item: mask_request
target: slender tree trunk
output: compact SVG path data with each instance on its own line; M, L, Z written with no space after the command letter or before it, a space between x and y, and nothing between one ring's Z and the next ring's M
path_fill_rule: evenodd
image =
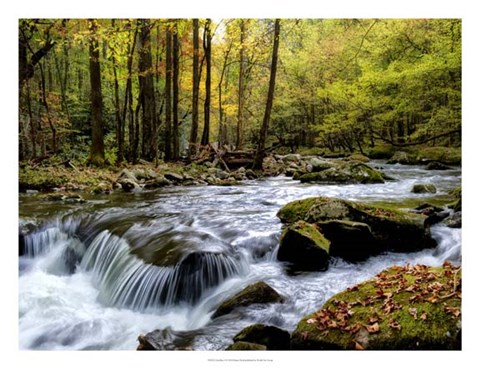
M226 127L224 123L224 115L222 103L223 103L222 98L222 90L223 92L222 86L228 63L228 60L232 45L232 41L228 47L226 51L224 56L224 60L221 75L220 80L218 84L218 92L219 114L219 130L218 137L219 147L226 143L227 139L226 134Z
M122 162L124 158L123 153L123 137L122 132L123 128L123 123L120 110L121 109L120 104L119 90L119 86L117 72L117 67L115 55L115 50L111 49L112 55L112 63L114 79L114 99L115 111L116 129L117 151L117 164ZM115 29L115 19L112 19L111 22L112 28Z
M138 30L136 27L133 36L133 40L130 44L130 41L127 48L129 49L127 63L127 78L125 90L125 97L122 121L121 133L121 141L124 142L125 132L125 126L127 111L129 116L128 128L129 132L129 159L132 163L134 159L133 151L134 143L134 117L133 106L132 83L132 77L133 59L135 48ZM127 24L127 29L131 30L131 20Z
M179 119L178 115L179 95L179 51L180 46L178 34L178 28L176 24L175 30L173 36L173 160L179 160L180 155L179 140Z
M211 25L211 20L207 19L205 26L205 34L203 42L203 46L205 55L206 65L206 74L205 87L206 93L204 105L204 128L202 136L201 145L207 145L210 141L209 137L210 133L210 109L211 87L211 38L212 38L210 29Z
M171 93L172 91L172 32L169 25L167 25L166 38L166 71L165 94L165 160L169 162L172 158L171 139L172 113L171 101L172 99Z
M154 160L156 156L157 138L156 110L155 103L155 96L153 74L152 64L151 43L150 23L148 19L143 19L138 21L138 25L141 26L139 56L139 74L140 96L140 100L142 107L142 156L146 159L150 161Z
M105 157L104 151L102 106L101 75L99 57L99 44L96 36L97 28L96 21L90 18L89 23L90 36L89 49L89 62L90 76L91 98L92 133L92 143L90 153L89 162L94 165L99 166L104 165Z
M32 157L35 158L37 157L36 139L36 129L31 105L31 101L30 84L28 79L25 84L26 84L26 96L27 108L30 121L31 143L32 141Z
M193 19L193 77L192 100L192 123L190 135L190 142L189 153L192 158L196 154L198 130L199 116L199 108L198 110L200 80L199 75L199 23L198 19Z
M262 165L265 154L265 147L266 139L270 117L271 112L273 104L276 74L278 58L279 39L280 27L280 20L276 18L275 22L274 35L274 40L271 65L270 72L270 77L267 101L262 125L258 144L255 156L253 165L254 169L262 169Z
M239 73L238 96L237 125L237 137L236 146L237 150L241 150L243 147L244 113L244 106L245 84L245 53L244 49L245 33L245 22L242 18L240 21L240 58Z
M56 129L51 119L50 111L46 93L46 88L45 75L43 67L40 63L39 65L41 80L41 88L42 96L41 100L46 112L47 121L51 130L52 134L52 150L55 155L57 148L56 133Z

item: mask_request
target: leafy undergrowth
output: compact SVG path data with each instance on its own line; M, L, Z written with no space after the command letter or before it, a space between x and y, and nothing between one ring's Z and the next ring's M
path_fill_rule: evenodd
M308 316L302 320L293 335L295 345L301 348L330 349L459 349L461 332L461 269L447 262L440 268L433 268L422 265L395 266L380 273L373 279L353 287L331 298L322 309Z

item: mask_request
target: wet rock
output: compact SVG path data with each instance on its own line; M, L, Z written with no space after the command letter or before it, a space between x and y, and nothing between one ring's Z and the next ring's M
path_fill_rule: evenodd
M55 194L50 194L45 197L45 200L50 201L55 201L71 203L83 203L87 201L79 194L63 193L53 193Z
M224 180L230 177L230 174L225 171L218 169L215 174L216 177L222 180Z
M302 158L300 154L289 154L282 157L281 158L282 161L286 163L289 162L299 162Z
M325 169L319 172L314 172L305 174L300 177L300 182L329 183L360 183L364 184L379 183L384 183L383 175L378 171L371 167L363 163L356 161L346 161L327 169Z
M265 346L269 350L290 350L290 335L288 332L274 326L261 324L255 324L245 328L241 331L233 338L234 342L248 342Z
M238 341L230 345L224 350L233 351L258 350L257 351L267 350L267 347L264 345L254 343L239 341Z
M407 266L403 267L395 266L383 271L374 278L333 296L315 313L305 316L298 324L291 338L291 350L344 350L357 349L380 350L461 350L461 269L447 263L442 267L433 268L421 265Z
M416 163L416 161L412 156L407 153L403 151L396 151L393 155L387 162L387 164L402 164L407 165Z
M462 220L461 211L457 211L459 212L456 212L444 220L444 224L448 226L450 228L462 228Z
M448 170L452 168L442 163L434 161L430 162L429 162L426 167L427 170Z
M292 269L305 271L316 270L326 270L328 266L330 242L322 235L314 225L302 221L298 221L284 230L280 239L280 245L278 250L277 259L280 261L285 261L291 263Z
M165 174L164 172L164 177L168 180L176 183L184 181L183 180L183 175L171 172L166 172Z
M359 153L355 153L346 158L348 160L352 160L359 161L365 163L371 161L369 160L371 159L364 155Z
M259 177L257 173L251 169L247 169L245 173L245 175L246 175L248 179L252 180L253 179L257 179Z
M106 182L99 182L91 191L92 193L97 194L107 194L111 193L112 189L112 185Z
M131 171L127 169L123 169L120 174L117 180L117 182L121 179L129 179L130 181L137 182L137 179L134 173Z
M181 332L173 331L170 327L163 329L158 329L138 337L139 344L137 348L138 351L174 350L192 350L191 345L194 331L190 332L189 331Z
M159 176L158 176L154 179L146 182L145 184L145 188L156 188L163 187L167 186L172 185L172 182L165 178L165 177L161 175Z
M276 291L267 284L261 281L247 287L221 304L212 316L214 318L227 314L239 307L244 307L253 304L279 303L283 302L283 297L279 295Z
M420 194L425 193L436 193L437 191L436 187L432 184L416 184L412 187L411 192L414 193Z
M135 181L132 180L128 178L122 178L118 180L117 183L121 185L122 190L126 192L131 192L135 190L139 190L140 188L139 184Z
M329 169L335 166L335 164L331 161L327 160L323 160L319 158L312 158L309 162L308 164L311 165L311 170L308 171L311 172L320 172L324 170Z
M409 252L436 246L436 242L431 238L430 229L424 224L426 217L422 215L410 213L390 208L365 204L339 199L323 197L316 197L291 202L284 206L277 214L283 223L290 224L298 220L303 220L307 222L320 225L325 221L339 220L363 223L368 225L375 240L382 251Z
M330 242L330 256L340 257L348 261L361 261L366 259L371 256L378 254L381 250L369 226L365 223L340 220L331 220L317 223L318 227L321 232Z

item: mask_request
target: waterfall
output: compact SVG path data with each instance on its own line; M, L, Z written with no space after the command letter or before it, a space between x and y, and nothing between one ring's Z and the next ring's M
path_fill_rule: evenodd
M107 306L118 306L140 311L146 311L183 303L194 304L210 289L220 284L232 276L246 274L248 266L243 259L223 254L194 252L185 257L181 262L171 267L158 266L145 263L141 259L130 253L130 247L125 239L116 236L105 230L98 235L91 243L81 265L82 269L90 271L100 290L99 300Z

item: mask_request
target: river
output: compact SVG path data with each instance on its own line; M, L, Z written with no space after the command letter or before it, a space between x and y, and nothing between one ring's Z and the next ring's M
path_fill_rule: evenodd
M39 224L37 230L27 237L27 254L19 258L19 345L21 349L36 350L135 350L138 344L137 337L155 329L165 329L166 340L172 342L169 348L184 347L195 350L223 350L232 342L231 338L243 328L254 323L271 324L292 332L301 317L320 308L324 302L334 294L371 277L389 266L411 264L441 265L444 260L461 263L461 230L435 225L431 232L439 245L435 248L409 254L386 253L355 264L338 259L333 260L327 271L291 274L275 259L282 225L276 216L277 211L289 201L320 195L373 203L398 203L407 208L443 195L461 183L461 168L444 171L427 171L421 166L388 165L376 160L373 165L381 166L386 174L396 179L383 184L361 185L330 185L302 184L285 176L245 182L239 186L224 187L214 186L172 187L151 191L91 196L85 204L45 203L37 195L21 194L19 199L20 223L35 221ZM286 298L284 304L255 305L213 320L211 316L221 302L255 281L264 281ZM160 267L147 264L130 252L130 248L156 243L168 243L168 251L161 254ZM415 183L433 183L437 188L437 194L414 194L409 191ZM196 255L189 259L190 264L179 267L176 262L188 254ZM190 279L183 277L188 271Z

